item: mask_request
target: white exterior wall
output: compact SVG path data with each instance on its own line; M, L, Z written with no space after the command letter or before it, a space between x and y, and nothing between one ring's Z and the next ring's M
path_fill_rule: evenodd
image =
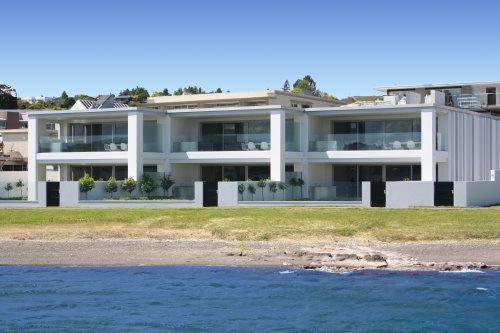
M422 181L436 181L436 157L435 153L436 141L436 113L434 109L424 109L421 113L421 141L422 139L421 148L421 177Z
M142 174L143 168L143 114L139 112L134 112L128 115L128 153L127 151L128 159L128 176L136 180L139 180Z
M28 171L0 171L0 198L7 198L10 194L10 197L17 197L21 196L21 189L15 185L18 180L22 180L25 185L22 189L23 196L26 196L28 192L28 182L27 184L28 176ZM6 183L11 183L13 190L11 190L9 194L5 189Z
M386 182L386 208L406 208L412 206L434 206L434 182L430 181L400 181L396 182Z
M284 110L280 110L276 111L271 111L270 120L270 125L271 147L270 151L271 155L270 168L270 176L271 180L278 181L284 181L285 177L285 161L284 157L285 147L285 114Z

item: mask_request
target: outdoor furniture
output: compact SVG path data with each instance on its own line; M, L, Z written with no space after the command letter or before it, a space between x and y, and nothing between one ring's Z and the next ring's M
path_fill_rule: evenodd
M110 148L110 144L104 144L104 150L106 151L110 151L111 149Z
M114 143L110 143L109 146L111 151L117 151L118 149L117 145Z
M128 147L127 143L121 143L120 145L120 149L123 151L127 151Z
M248 150L251 150L252 151L257 149L255 143L253 142L248 142L247 147L248 145Z
M416 145L414 141L410 140L406 143L407 148L411 150L414 149L415 149Z
M401 142L397 141L395 141L392 143L393 149L397 150L401 149L402 146Z
M245 151L248 150L247 144L243 142L241 142L241 150Z
M260 147L261 150L269 150L269 144L266 142L261 142Z

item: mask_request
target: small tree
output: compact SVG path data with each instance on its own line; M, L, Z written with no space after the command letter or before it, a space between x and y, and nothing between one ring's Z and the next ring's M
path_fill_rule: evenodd
M149 198L150 193L154 191L156 187L154 180L152 176L146 173L144 173L141 177L139 184L140 189L142 193L147 194L145 195Z
M294 189L297 185L297 178L293 177L291 178L290 178L288 182L289 182L290 186L292 186L292 198L294 195Z
M82 178L80 178L79 183L80 192L85 193L85 200L87 200L87 196L89 191L90 191L94 188L95 184L95 183L94 179L88 174L86 172Z
M106 184L104 189L106 193L108 193L110 198L114 197L113 196L113 193L117 192L118 188L118 185L115 178L112 175L108 180Z
M253 202L254 195L256 191L256 189L254 185L250 183L247 188L251 195L252 200Z
M301 197L300 197L302 200L303 196L303 186L305 183L303 179L301 178L297 178L297 182L296 183L298 187L299 185L300 189L300 193Z
M274 182L274 181L269 183L269 190L272 192L273 200L275 199L275 195L278 190L278 182Z
M21 199L23 196L23 188L25 185L22 179L19 179L15 184L16 188L19 188L20 190Z
M167 195L168 190L175 184L175 182L171 177L170 175L165 174L161 177L160 182L160 187L163 189L164 193L165 198Z
M288 187L286 183L284 182L279 182L278 184L278 188L282 191L283 195L283 200L285 200L285 191L287 188Z
M129 193L129 197L131 197L131 193L135 190L136 186L136 181L131 177L124 180L121 185L122 190Z
M241 200L243 200L243 194L245 190L245 185L242 183L238 185L238 191L241 196Z
M264 190L267 184L267 183L266 179L261 179L257 182L257 186L261 188L262 198L263 201L264 199Z
M7 192L9 198L10 196L10 192L13 188L12 184L10 182L6 184L4 188Z

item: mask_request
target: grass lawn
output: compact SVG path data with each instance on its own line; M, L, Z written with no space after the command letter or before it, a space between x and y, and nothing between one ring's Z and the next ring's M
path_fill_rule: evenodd
M500 207L483 208L445 209L439 208L389 209L337 208L313 207L265 207L261 208L219 209L74 209L53 208L33 209L0 209L0 238L6 239L19 238L85 238L108 237L116 238L137 237L165 238L180 237L228 239L233 240L315 239L319 240L350 236L369 238L386 241L451 240L480 239L500 240Z

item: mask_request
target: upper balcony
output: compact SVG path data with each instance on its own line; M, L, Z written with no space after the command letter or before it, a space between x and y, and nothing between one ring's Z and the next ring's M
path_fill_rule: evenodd
M174 141L172 147L172 152L206 151L265 151L270 150L270 133L247 133L245 134L222 134L202 135L199 140L192 138L186 138Z
M370 133L348 134L329 134L310 141L309 146L309 151L313 152L336 151L380 150L412 150L421 149L421 132L402 132L400 133Z
M39 153L66 152L109 152L128 151L128 139L127 135L95 135L93 136L62 136L56 137L44 136L39 138Z

